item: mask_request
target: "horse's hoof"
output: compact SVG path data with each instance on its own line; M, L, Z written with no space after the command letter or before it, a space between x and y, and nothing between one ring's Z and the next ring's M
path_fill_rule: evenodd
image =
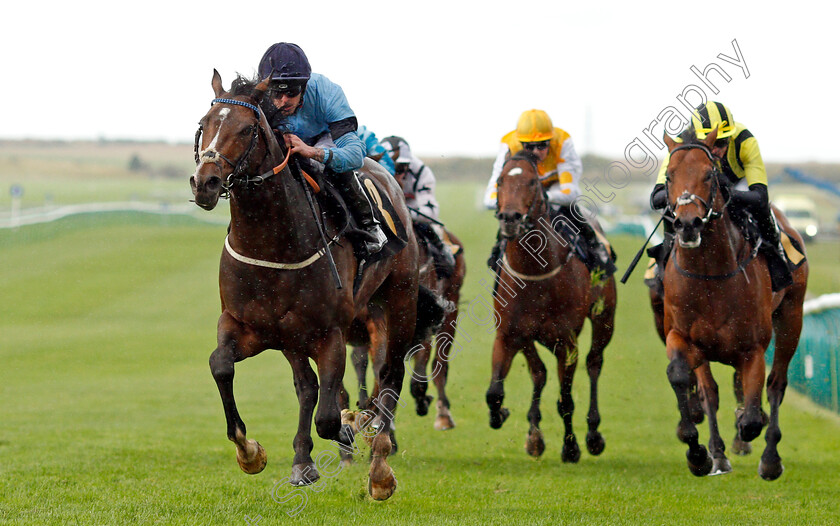
M292 474L290 480L290 484L293 486L307 486L319 480L320 476L314 462L309 462L307 463L295 464L292 468Z
M748 455L752 453L752 445L748 442L742 440L737 435L733 440L732 446L732 450L734 454L742 456Z
M574 436L566 438L561 456L562 461L568 463L577 463L580 459L581 455L581 451L577 442Z
M586 443L587 449L589 453L596 456L601 454L605 448L605 441L602 435L597 431L588 431L586 438Z
M509 417L510 413L508 409L503 407L496 413L490 411L490 427L494 429L499 429L506 420Z
M388 474L382 479L375 483L370 475L369 477L368 490L370 496L375 500L381 501L386 500L392 496L396 489L397 485L397 481L392 469L388 468Z
M691 448L686 452L686 456L689 469L693 475L699 477L708 475L711 471L713 466L713 460L705 446L699 445L697 452L693 455Z
M434 425L434 429L442 431L453 429L455 426L454 420L452 419L450 415L437 415Z
M429 407L433 399L433 397L429 395L425 395L415 399L416 410L417 416L426 416L428 413Z
M248 440L246 448L241 448L237 446L236 453L237 461L242 471L248 474L257 474L264 470L267 463L267 456L263 447L255 440Z
M759 464L758 473L763 480L769 481L773 481L777 479L782 475L784 468L780 459L776 462L766 462L762 459Z
M726 457L721 458L714 458L711 472L708 474L711 476L726 474L732 472L732 467L729 461Z
M525 449L528 455L536 458L541 456L545 450L545 445L542 432L538 429L529 432L526 442Z

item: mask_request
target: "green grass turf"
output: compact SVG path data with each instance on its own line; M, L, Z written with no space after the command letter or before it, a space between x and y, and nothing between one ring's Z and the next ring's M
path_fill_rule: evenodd
M489 381L492 333L468 318L455 338L463 348L452 358L449 388L457 428L443 433L432 429L433 416L417 417L406 388L398 416L399 451L391 460L400 484L390 501L375 504L366 497L367 467L363 459L323 482L320 492L304 488L306 505L293 519L289 514L304 496L280 502L292 490L281 482L290 472L298 406L288 365L280 353L268 352L237 365L235 385L239 407L250 434L265 446L270 461L265 471L253 477L240 472L226 436L222 407L206 361L214 346L218 308L217 269L225 227L134 213L79 217L0 233L0 510L1 524L340 524L827 524L839 522L837 474L840 469L840 420L790 391L782 408L780 453L787 469L778 482L766 483L756 473L763 437L753 442L757 452L748 457L730 457L735 471L727 476L694 478L685 467L685 446L675 438L676 402L665 375L666 360L663 346L655 334L640 269L620 288L616 334L607 350L601 384L602 431L608 446L599 458L585 452L577 465L561 463L562 424L555 408L558 388L553 356L540 351L550 373L542 404L546 453L536 461L523 452L531 387L524 360L517 356L506 384L506 404L512 416L501 430L489 429L484 394ZM468 275L462 298L463 313L487 294L478 282L487 278L484 263L496 230L492 213L474 210L475 184L443 184L438 191L445 221L467 246ZM721 393L720 421L727 444L734 432L730 368L714 366ZM574 384L576 433L583 449L588 381L581 365ZM832 293L836 260L815 262L814 289ZM642 241L638 238L615 237L621 274ZM812 258L833 256L838 246L816 245ZM336 451L336 446L315 436L315 452ZM355 401L355 380L349 370L345 381ZM589 341L587 324L581 339L582 360ZM709 438L706 423L699 426L702 440Z

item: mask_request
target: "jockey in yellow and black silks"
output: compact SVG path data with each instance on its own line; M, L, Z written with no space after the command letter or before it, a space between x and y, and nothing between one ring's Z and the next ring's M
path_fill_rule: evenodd
M735 121L730 110L719 102L710 101L695 108L691 125L698 139L705 139L708 134L717 129L717 138L711 150L714 157L719 160L723 180L719 181L730 191L729 208L735 215L747 210L755 219L764 242L761 247L770 267L773 291L783 289L792 283L792 276L787 264L781 244L779 229L770 208L767 185L767 174L756 138L744 125ZM655 209L664 209L667 204L665 185L669 156L666 156L661 166L656 184L651 195L651 206ZM666 251L673 236L668 227L670 223L666 221ZM734 186L744 180L749 190L739 190Z
M587 266L604 270L606 275L612 274L615 268L609 251L599 240L592 226L585 220L580 220L575 213L570 213L570 207L581 194L579 183L582 173L582 162L576 151L570 134L561 128L555 127L545 110L531 109L522 113L515 129L509 132L502 137L500 146L484 196L484 205L490 209L496 208L497 199L497 181L506 162L514 155L524 149L536 156L538 172L543 180L550 209L552 214L561 213L578 229L585 243L583 248L588 252ZM493 250L489 263L495 261L500 248L498 242Z

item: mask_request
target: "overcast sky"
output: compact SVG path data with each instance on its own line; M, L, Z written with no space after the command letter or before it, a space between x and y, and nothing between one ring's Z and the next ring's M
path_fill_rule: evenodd
M237 72L252 76L265 49L275 41L297 42L306 52L314 69L341 85L360 122L381 137L401 134L422 156L447 155L494 156L501 136L514 127L521 111L540 107L572 135L579 151L623 159L625 148L637 137L654 150L643 130L660 138L664 127L650 125L669 105L686 112L676 97L692 84L712 93L689 69L717 63L731 80L711 71L708 76L720 93L712 97L724 103L757 137L766 161L840 161L840 143L836 136L840 77L837 57L840 46L834 8L823 2L575 2L531 0L526 2L388 1L231 1L47 2L15 2L5 7L0 35L0 92L3 96L0 138L158 139L189 142L213 95L210 85L213 68L218 69L227 87ZM736 40L746 69L717 57L721 54L737 60Z

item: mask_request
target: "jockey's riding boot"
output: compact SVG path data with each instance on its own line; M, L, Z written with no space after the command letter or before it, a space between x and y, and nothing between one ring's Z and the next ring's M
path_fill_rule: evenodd
M590 270L600 269L604 272L605 278L611 275L617 270L607 249L599 240L593 227L588 221L575 221L580 231L580 234L584 241L590 260Z
M442 226L435 224L431 224L431 234L429 237L430 242L435 248L438 255L435 262L438 275L443 278L448 278L453 274L456 264L454 256L448 246L443 240L444 232Z
M792 274L788 265L781 239L778 225L773 214L768 207L766 211L758 214L756 218L762 238L762 243L761 250L767 260L768 268L771 278L771 285L774 292L785 288L793 283Z
M373 207L361 186L355 172L345 172L336 174L337 187L346 201L355 220L365 233L364 248L369 256L380 251L387 242L387 238L373 214Z

